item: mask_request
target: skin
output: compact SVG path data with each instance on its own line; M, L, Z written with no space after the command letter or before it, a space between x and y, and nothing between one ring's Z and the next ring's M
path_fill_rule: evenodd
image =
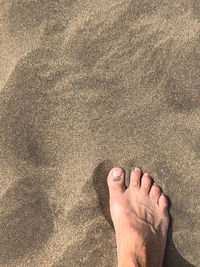
M109 189L110 201L110 211L114 226L116 235L118 267L162 267L162 266L166 244L167 232L169 223L168 206L167 198L162 194L160 189L157 185L153 184L150 177L146 172L143 176L141 169L137 168L131 172L130 183L128 188L125 187L124 176L124 170L116 166L115 168L111 169L108 175L107 181Z

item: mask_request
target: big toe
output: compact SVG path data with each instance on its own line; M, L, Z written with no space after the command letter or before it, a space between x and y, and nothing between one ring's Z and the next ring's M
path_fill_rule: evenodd
M123 193L126 189L125 190L124 177L124 173L123 169L118 167L113 167L115 168L111 169L108 175L107 182L109 189L109 191L110 195L114 195Z

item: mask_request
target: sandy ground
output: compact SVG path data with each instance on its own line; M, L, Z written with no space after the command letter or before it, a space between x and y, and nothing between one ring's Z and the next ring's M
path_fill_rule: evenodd
M131 168L137 166L148 172L170 198L172 223L168 235L167 249L164 266L182 267L191 266L200 266L199 254L200 240L199 224L200 218L199 178L200 168L200 5L198 1L126 0L73 0L1 0L0 5L0 182L0 266L54 266L109 267L116 266L116 249L114 232L108 209L108 191L106 183L107 174L112 167L119 166L125 169L127 186Z

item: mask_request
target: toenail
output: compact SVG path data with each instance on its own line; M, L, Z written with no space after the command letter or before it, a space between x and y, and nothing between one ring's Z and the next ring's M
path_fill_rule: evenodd
M149 174L148 173L144 173L144 176L148 176Z
M141 169L136 167L134 170L136 171Z
M116 169L118 170L113 170L112 175L114 177L121 177L122 173L122 170L120 169Z

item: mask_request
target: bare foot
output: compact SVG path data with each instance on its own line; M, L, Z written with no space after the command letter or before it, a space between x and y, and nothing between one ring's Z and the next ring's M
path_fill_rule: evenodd
M124 180L124 173L121 168L115 167L109 172L107 182L108 182L110 198L110 210L115 230L116 235L118 262L118 267L130 267L134 266L149 267L161 267L163 260L166 244L167 231L169 222L169 218L167 208L168 203L166 197L161 193L160 189L156 184L152 185L152 180L148 174L144 174L141 179L142 171L138 168L131 172L130 183L129 187L126 190Z

